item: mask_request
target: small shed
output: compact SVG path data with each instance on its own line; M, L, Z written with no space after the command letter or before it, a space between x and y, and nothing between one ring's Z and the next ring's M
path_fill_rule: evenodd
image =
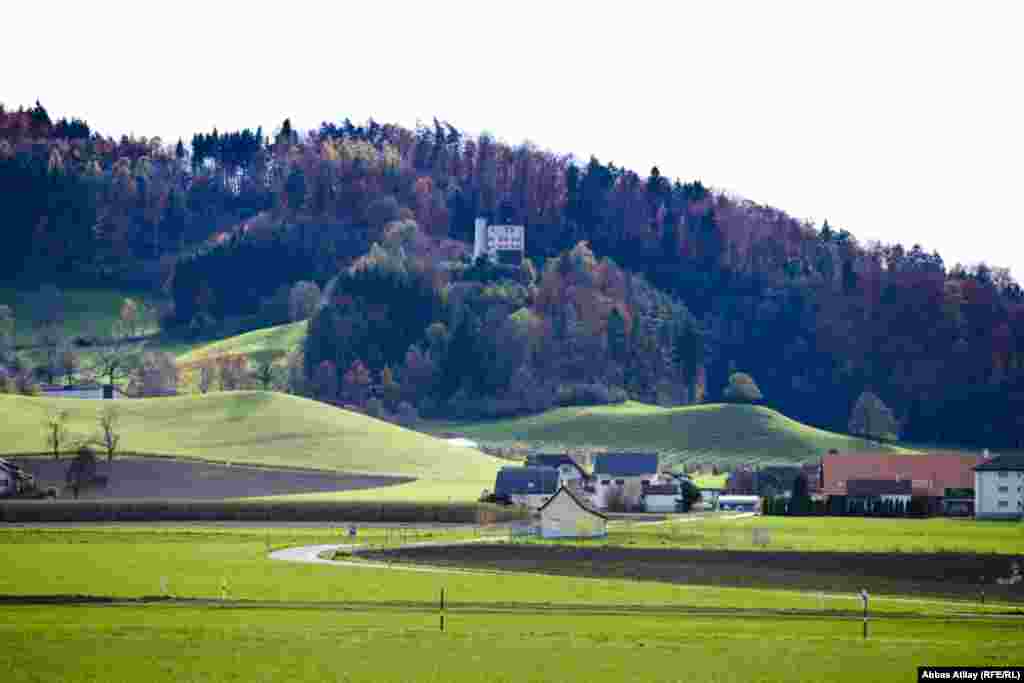
M607 517L593 508L569 489L563 486L539 510L541 522L541 535L545 538L599 538L607 535Z
M760 497L751 495L721 495L718 499L718 509L724 511L747 512L755 512L759 510L760 506Z

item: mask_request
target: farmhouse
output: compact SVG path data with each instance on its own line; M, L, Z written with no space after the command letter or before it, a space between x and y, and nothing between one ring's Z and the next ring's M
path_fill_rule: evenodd
M910 455L875 453L859 453L855 454L829 454L822 458L821 465L822 492L829 497L841 497L851 495L849 488L850 482L858 480L878 481L883 480L910 482L912 498L922 499L922 509L931 514L942 513L942 503L947 489L970 489L974 487L974 466L980 462L979 457L956 454L932 454Z
M493 262L510 265L519 265L522 261L525 248L525 227L521 225L488 225L486 218L476 218L475 225L473 261L484 255Z
M886 506L896 505L909 506L912 492L912 481L885 479L880 480L856 479L847 483L846 512L868 512L881 510Z
M594 501L597 508L604 509L617 503L617 499L621 498L622 505L627 509L635 509L641 506L644 483L657 484L659 459L657 453L620 452L622 453L604 453L596 456L593 475Z
M512 504L523 505L532 510L537 510L555 494L558 488L558 471L550 468L536 467L510 467L502 467L497 476L494 494L496 499Z
M603 537L607 535L607 517L592 508L580 497L569 488L562 486L539 510L541 535L545 538L586 538Z
M559 480L559 486L565 486L579 490L583 488L588 479L588 475L576 461L567 454L536 454L529 457L527 461L527 466L552 468L558 472Z
M16 478L13 472L0 461L0 497L6 497L13 496L16 492Z
M1024 461L1024 455L1006 455L994 457L974 467L975 516L980 519L1010 519L1024 517Z

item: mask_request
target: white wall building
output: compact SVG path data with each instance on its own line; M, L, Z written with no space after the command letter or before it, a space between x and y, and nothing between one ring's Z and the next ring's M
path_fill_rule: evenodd
M475 224L473 261L485 254L492 262L511 263L517 264L522 261L525 250L525 227L521 225L488 225L486 219L477 217Z
M1018 519L1024 517L1024 456L1020 455L1009 456L1005 455L996 457L975 467L975 516L980 519L984 518L995 519Z
M600 509L606 509L619 497L627 509L632 510L641 507L645 486L658 483L658 469L659 461L657 453L602 453L595 457L594 472L592 478L594 505Z
M607 536L607 517L591 508L579 497L563 485L553 497L539 509L541 535L545 538L590 538Z

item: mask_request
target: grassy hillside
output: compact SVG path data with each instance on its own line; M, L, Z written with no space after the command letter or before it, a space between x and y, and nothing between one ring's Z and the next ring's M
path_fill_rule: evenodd
M621 405L555 409L536 416L490 422L468 423L434 423L431 431L457 432L471 439L486 443L526 442L531 448L555 450L569 448L656 450L662 454L664 462L712 461L717 463L760 462L799 462L813 460L833 448L843 451L875 448L862 440L809 427L766 407L720 404L667 408L632 402Z
M378 420L297 397L269 392L228 392L197 396L119 401L123 448L128 451L199 457L233 462L308 467L350 472L403 475L443 481L467 480L492 483L501 461L471 449L450 446L443 441ZM0 453L39 452L44 450L42 420L48 409L59 408L70 412L70 431L79 434L94 434L100 402L71 399L50 399L0 395Z
M260 329L196 347L178 356L177 361L179 365L188 364L222 355L235 354L246 354L252 363L268 360L274 361L279 360L301 344L306 333L307 321L298 322Z
M127 296L147 304L147 313L140 322L138 334L150 334L159 330L154 305L158 301L148 294L116 289L100 289L60 288L64 296L64 320L62 326L62 335L69 339L80 336L98 337L108 337L117 318L123 301ZM37 290L6 287L0 287L0 304L12 306L16 320L16 345L32 344L37 322L38 309L31 305L32 297Z

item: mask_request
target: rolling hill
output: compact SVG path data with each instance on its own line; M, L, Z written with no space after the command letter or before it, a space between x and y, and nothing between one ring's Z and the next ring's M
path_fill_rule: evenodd
M433 432L457 432L471 439L492 444L524 443L535 449L579 448L660 451L664 462L676 464L698 461L723 464L745 462L783 463L810 461L834 448L843 451L879 448L859 439L822 430L800 423L766 407L728 404L712 404L671 408L666 408L634 402L613 406L560 408L534 416L490 422L464 423L436 423L430 426Z
M260 329L196 347L178 356L176 361L180 366L223 355L236 354L246 354L252 364L266 360L278 361L300 345L306 333L307 321L300 321L293 323Z
M204 395L117 401L121 417L122 449L131 452L172 455L233 462L311 468L358 473L402 475L440 482L476 482L493 487L494 475L503 462L473 449L452 446L441 440L365 416L285 394L252 391L215 393ZM69 411L69 431L80 436L96 432L96 417L102 402L73 399L53 399L0 395L0 454L37 453L45 450L42 423L47 411L55 408ZM477 495L483 486L474 485Z

